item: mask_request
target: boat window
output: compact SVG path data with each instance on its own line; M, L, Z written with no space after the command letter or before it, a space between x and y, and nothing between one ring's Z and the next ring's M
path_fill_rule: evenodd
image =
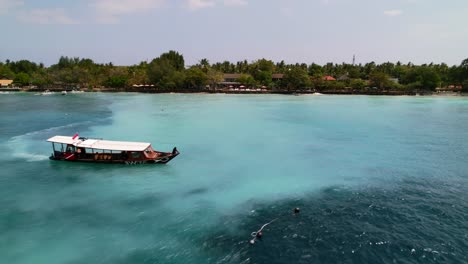
M75 147L72 145L67 145L67 147L66 152L71 153L75 152Z
M131 152L131 154L132 158L136 159L141 157L141 153L139 152Z

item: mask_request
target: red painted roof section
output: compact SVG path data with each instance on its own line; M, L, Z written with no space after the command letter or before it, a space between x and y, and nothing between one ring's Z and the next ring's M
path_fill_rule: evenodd
M336 79L334 77L330 76L325 76L324 75L323 80L328 81L336 81Z

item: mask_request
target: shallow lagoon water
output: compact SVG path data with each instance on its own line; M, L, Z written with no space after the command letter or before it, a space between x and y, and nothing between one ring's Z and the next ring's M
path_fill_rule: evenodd
M289 96L274 95L118 94L95 93L46 96L19 93L0 95L0 160L2 167L0 183L0 258L2 263L358 263L368 262L389 263L468 263L468 195L465 190L468 184L468 99L461 97ZM52 146L44 140L53 135L72 135L78 132L82 136L121 140L152 142L156 149L170 151L176 145L182 154L166 165L146 165L134 166L85 164L48 161ZM248 244L251 233L273 219L278 219L265 229L263 239L252 246ZM293 216L291 209L300 206L301 214Z

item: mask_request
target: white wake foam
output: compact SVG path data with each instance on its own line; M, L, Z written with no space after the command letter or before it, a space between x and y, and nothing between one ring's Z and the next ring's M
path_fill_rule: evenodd
M38 154L22 153L15 153L14 152L13 157L23 159L27 161L28 162L34 162L47 160L49 157L45 155Z
M29 132L24 134L11 137L6 143L6 147L10 150L11 156L15 158L23 159L29 162L34 162L46 160L50 157L43 154L50 152L50 149L46 151L45 146L49 144L45 142L46 137L54 134L53 131L59 131L72 128L72 127L88 125L94 123L90 121L85 121L83 122L78 122L65 125L61 126L52 127L40 130ZM42 140L33 139L38 137ZM40 137L44 134L44 138Z

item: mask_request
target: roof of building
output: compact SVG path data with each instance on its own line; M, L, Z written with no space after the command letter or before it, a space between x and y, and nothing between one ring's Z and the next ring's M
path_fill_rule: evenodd
M336 79L334 77L330 76L325 76L324 75L323 80L328 81L336 81Z
M5 86L9 85L13 83L13 80L4 79L0 79L0 86Z
M272 74L272 79L282 79L284 76L284 74L278 73L274 74Z
M237 85L241 83L239 82L218 82L218 84L223 85Z
M236 79L240 78L241 74L224 74L224 79Z
M345 81L350 79L350 77L346 74L345 74L341 75L341 76L336 79L340 81Z
M46 141L57 143L70 144L78 147L96 149L108 150L127 151L143 151L148 148L151 144L149 143L137 142L114 141L95 139L77 139L73 140L73 137L65 136L54 136Z

